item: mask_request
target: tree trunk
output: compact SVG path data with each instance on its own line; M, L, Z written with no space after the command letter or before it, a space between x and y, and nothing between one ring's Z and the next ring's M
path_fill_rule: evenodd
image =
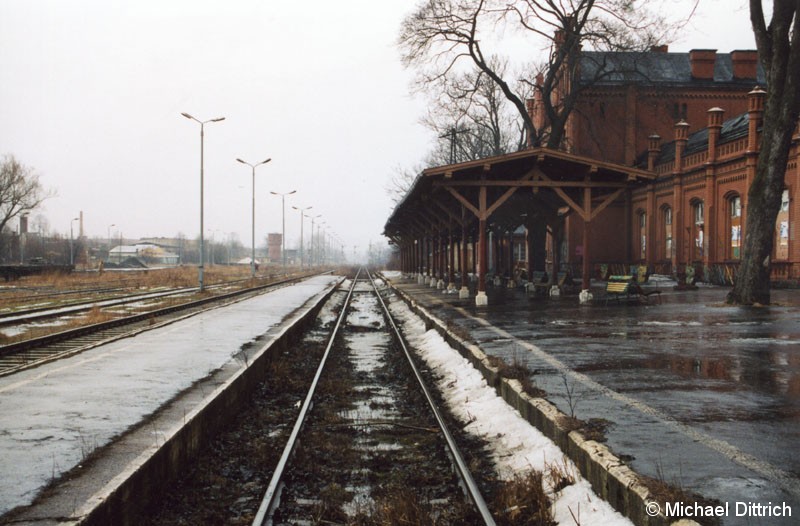
M770 262L774 239L775 224L779 210L792 135L796 126L800 107L800 33L797 29L800 0L776 0L770 25L766 25L760 0L750 0L751 21L756 39L760 60L765 70L768 84L759 157L755 176L748 191L747 217L742 259L733 289L727 296L728 303L741 304L770 304Z

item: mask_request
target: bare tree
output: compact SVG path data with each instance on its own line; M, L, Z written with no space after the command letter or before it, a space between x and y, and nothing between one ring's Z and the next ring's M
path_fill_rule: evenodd
M396 205L401 201L413 184L418 174L424 169L420 166L410 169L408 169L398 166L394 168L394 172L385 189L391 200Z
M515 109L531 144L557 148L562 145L567 121L576 104L581 87L575 82L581 49L588 48L598 50L637 50L668 42L681 23L668 23L664 17L657 15L640 0L513 0L506 2L498 0L425 0L403 22L399 39L404 65L419 69L418 85L434 83L459 73L462 67L478 72L492 81ZM525 103L526 97L515 88L515 84L496 66L507 62L486 48L498 40L492 36L508 31L521 33L539 42L539 49L550 49L548 59L541 71L531 71L523 83L540 91L546 122L538 126L529 115ZM598 68L601 75L608 75L608 71ZM537 49L533 44L525 49Z
M748 191L747 226L743 247L743 255L734 286L727 298L729 303L742 304L768 304L770 300L770 257L773 248L775 224L780 206L792 135L797 125L800 112L800 0L774 0L771 21L767 26L761 0L750 0L750 15L760 60L766 74L767 88L759 156L755 176Z
M433 154L441 164L461 162L518 151L524 147L525 135L517 115L497 85L482 72L473 70L443 77L436 84L425 84L424 90L431 96L432 101L428 114L422 121L424 125L436 133L441 139L437 154ZM505 65L494 59L492 68L505 75ZM530 93L523 84L518 92Z
M44 190L39 181L38 175L30 168L18 162L14 156L6 155L0 162L0 233L4 230L11 220L36 208L46 199L52 196L52 193Z
M421 164L410 170L397 166L385 189L395 204L399 202L410 188L418 174L427 166L435 166L468 161L520 150L524 145L525 137L515 113L508 108L509 104L496 85L480 72L472 71L440 79L436 86L425 86L424 90L432 99L428 114L421 120L422 124L435 133L439 139ZM497 66L502 71L504 67Z

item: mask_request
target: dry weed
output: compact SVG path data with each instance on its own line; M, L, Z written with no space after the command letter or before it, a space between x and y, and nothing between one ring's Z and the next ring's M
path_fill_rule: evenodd
M497 515L497 524L509 526L522 524L536 526L553 526L555 523L550 501L545 491L542 472L532 470L526 474L518 474L512 479L506 482L498 489L494 502L494 509L498 510Z

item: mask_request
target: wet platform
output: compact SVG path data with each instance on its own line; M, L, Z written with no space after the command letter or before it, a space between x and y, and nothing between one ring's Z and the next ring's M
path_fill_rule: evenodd
M85 483L58 490L57 502L47 510L33 510L31 523L49 524L52 517L82 517L82 511L136 463L162 446L169 430L183 425L195 409L206 402L215 390L247 366L251 355L246 356L240 351L260 337L266 346L282 327L318 302L339 278L322 276L182 319L158 328L0 379L0 516L16 507L31 504L44 487L69 472L71 479L85 479Z
M661 288L661 304L598 301L582 307L574 294L555 298L532 296L521 289L488 288L489 306L475 307L474 290L469 300L418 284L415 279L394 278L393 283L435 315L480 345L486 353L525 364L534 372L533 380L564 413L586 420L594 418L608 419L607 445L639 473L669 482L729 505L733 516L736 502L790 505L794 517L727 517L723 524L798 524L800 512L800 388L800 290L773 290L771 307L735 307L724 304L726 288L708 287L682 292ZM592 292L602 297L601 286Z

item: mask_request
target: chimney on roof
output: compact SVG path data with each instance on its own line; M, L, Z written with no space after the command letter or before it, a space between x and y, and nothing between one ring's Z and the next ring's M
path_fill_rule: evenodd
M757 85L752 91L748 93L748 151L755 152L759 151L758 134L758 129L761 125L763 119L764 103L766 92Z
M734 79L757 79L757 66L758 58L757 51L753 50L736 50L731 52L731 56L733 75Z
M650 51L654 53L667 53L669 49L668 45L663 44L661 45L655 45L651 46Z
M542 88L544 81L544 76L540 73L536 77L536 84L533 98L526 99L526 109L537 132L543 128L545 124L545 117L544 112ZM533 137L528 137L526 142L528 147L533 146Z
M706 80L713 80L714 76L714 68L716 60L716 50L708 50L696 49L690 51L689 55L691 70L691 75L693 79Z
M690 126L686 121L682 120L675 124L674 129L675 152L674 165L674 171L680 174L683 170L683 154L685 151L688 141L688 130Z
M660 136L654 133L648 137L648 148L647 169L650 171L654 171L655 166L655 162L659 155L661 150L660 144L661 138Z
M715 107L708 110L708 154L707 159L710 164L717 160L717 147L719 140L725 112L722 108Z

